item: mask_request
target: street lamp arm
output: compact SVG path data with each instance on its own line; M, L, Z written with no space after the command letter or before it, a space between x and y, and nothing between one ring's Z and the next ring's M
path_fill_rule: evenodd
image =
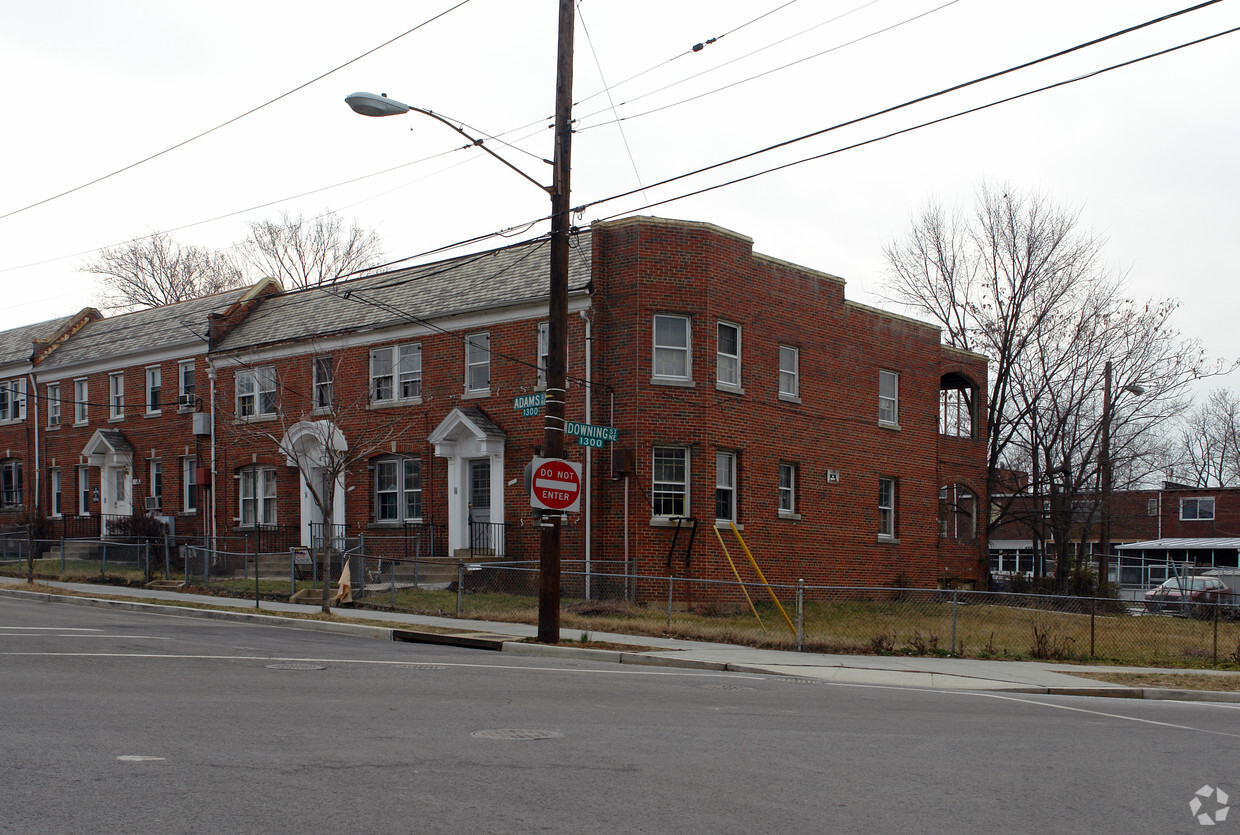
M345 100L353 110L361 115L376 117L404 114L411 111L426 115L447 126L468 140L472 146L479 148L493 157L544 192L551 194L555 194L555 187L544 185L485 145L485 140L471 135L454 122L430 110L406 104L389 98L384 93L378 96L370 93L361 92L348 95Z

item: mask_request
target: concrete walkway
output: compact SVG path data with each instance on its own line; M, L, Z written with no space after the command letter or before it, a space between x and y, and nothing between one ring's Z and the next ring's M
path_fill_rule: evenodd
M1044 694L1240 702L1240 692L1229 692L1130 687L1096 681L1071 673L1096 670L1149 673L1236 675L1199 670L1099 667L1035 662L896 656L835 655L759 649L735 645L589 631L589 640L634 647L630 650L604 650L522 643L537 634L536 626L354 609L336 609L337 614L358 621L400 625L404 628L323 622L273 617L272 613L316 613L319 606L263 601L257 610L252 601L138 588L44 581L39 583L85 596L57 595L26 591L24 579L0 576L0 595L76 604L144 610L170 600L214 607L210 610L177 608L178 615L261 621L290 627L359 634L377 638L453 644L527 655L571 657L607 662L780 675L831 682L886 686ZM580 639L579 629L561 629L563 640ZM146 601L137 603L116 599L121 597ZM422 629L451 630L448 634Z

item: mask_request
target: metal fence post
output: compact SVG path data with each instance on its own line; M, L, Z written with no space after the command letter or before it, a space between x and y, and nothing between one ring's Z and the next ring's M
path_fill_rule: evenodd
M667 609L666 618L666 626L670 629L674 583L674 577L669 576L668 581Z
M1217 667L1218 659L1218 630L1219 608L1220 603L1213 603L1213 664Z
M1097 598L1091 597L1090 622L1090 657L1095 657L1095 631L1096 609Z
M958 595L958 589L953 589L952 602L952 623L951 644L950 649L952 653L956 653L957 639L957 617Z
M104 539L102 550L102 557L100 574L101 578L106 576L107 550L107 543Z
M151 580L150 565L150 544L149 541L144 543L144 582L149 584Z
M289 552L290 586L290 597L296 594L296 552L290 547Z
M803 649L804 600L804 578L798 578L796 602L796 651L800 653Z
M395 562L394 560L389 562L390 570L390 581L391 593L392 609L396 610L396 585Z
M457 572L457 583L458 587L457 594L457 604L456 615L460 618L462 611L462 598L463 588L464 566L463 562L458 561Z
M66 538L62 535L60 539L60 555L61 559L60 574L63 579L65 569L65 562L66 556L65 552L66 546Z
M258 553L256 552L253 556L253 566L255 577L255 583L254 587L255 595L255 608L260 609L259 597L260 593L259 584Z

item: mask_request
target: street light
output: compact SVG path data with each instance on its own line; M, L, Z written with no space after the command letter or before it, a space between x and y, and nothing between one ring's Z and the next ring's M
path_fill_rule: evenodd
M446 125L550 195L552 202L549 281L549 316L546 403L542 458L563 459L565 426L566 352L568 313L567 295L569 264L571 124L574 0L559 0L557 64L552 185L545 186L503 158L457 125L436 113L391 99L384 94L356 93L345 98L352 110L362 115L378 117L417 112L431 117ZM538 642L558 644L560 627L561 519L557 516L543 516L540 549L540 576Z
M1109 553L1111 545L1111 517L1112 471L1110 449L1110 432L1114 406L1112 394L1112 362L1108 359L1104 366L1104 396L1101 434L1100 473L1102 498L1100 513L1099 546L1099 590L1104 591L1109 583ZM1128 384L1121 389L1137 396L1144 394L1145 390L1142 386L1135 384Z

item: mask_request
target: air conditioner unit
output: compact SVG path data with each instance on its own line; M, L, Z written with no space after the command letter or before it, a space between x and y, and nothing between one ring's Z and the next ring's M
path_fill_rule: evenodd
M159 510L161 506L161 502L160 497L154 496L147 496L145 499L145 509L149 511Z
M195 405L196 399L195 395L189 394L180 394L177 401L178 407L185 408L193 407Z

